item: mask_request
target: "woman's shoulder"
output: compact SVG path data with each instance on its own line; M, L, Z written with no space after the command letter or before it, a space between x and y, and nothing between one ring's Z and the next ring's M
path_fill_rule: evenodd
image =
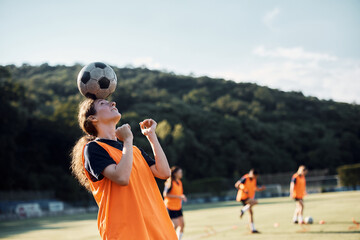
M85 146L85 147L84 151L87 152L94 152L94 151L96 152L104 150L96 141L92 141L88 142Z
M85 145L88 147L93 148L103 148L104 145L110 145L108 146L118 147L118 145L121 145L122 147L122 142L118 141L101 140L94 140L89 142Z
M175 180L172 181L177 185L180 186L182 185L182 181L179 179Z
M91 147L91 148L99 146L100 145L95 142L97 141L92 141L88 142L85 146L86 147Z

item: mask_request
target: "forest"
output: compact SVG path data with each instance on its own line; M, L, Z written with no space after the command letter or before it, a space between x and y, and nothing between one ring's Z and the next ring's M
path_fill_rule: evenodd
M158 122L158 136L171 165L178 165L184 169L185 187L197 182L206 182L212 179L220 182L225 179L234 181L251 168L256 168L262 173L271 173L296 171L298 165L304 164L310 169L329 169L330 173L335 173L338 166L360 162L360 105L336 102L331 100L321 100L315 97L304 96L301 92L286 92L250 83L236 82L229 80L179 75L169 72L129 67L121 68L113 67L117 75L118 85L110 100L115 101L119 110L122 114L121 124L130 123L134 136L134 144L142 148L151 154L151 149L145 137L141 135L138 123L146 118L152 118ZM1 176L0 191L33 190L54 190L57 198L67 201L81 201L88 198L89 194L82 189L71 174L69 153L77 139L83 135L77 123L78 103L85 98L77 90L76 79L82 65L65 66L61 65L51 66L46 63L38 66L25 65L19 66L12 65L0 66L0 107L2 115L0 119L0 146Z

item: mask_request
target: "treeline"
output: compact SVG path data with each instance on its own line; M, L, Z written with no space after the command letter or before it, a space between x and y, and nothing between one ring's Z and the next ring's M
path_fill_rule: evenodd
M334 174L338 166L360 162L360 105L320 100L314 97L305 97L301 92L285 92L249 83L237 83L220 79L184 76L141 68L114 68L118 78L118 86L111 99L115 101L123 117L121 123L130 123L135 136L135 144L150 152L150 146L140 132L138 123L145 118L150 117L158 121L158 133L171 165L175 164L184 168L186 183L202 179L236 179L253 166L263 173L295 171L299 164L305 164L311 169L321 169L328 168ZM82 134L77 123L77 112L78 104L83 98L76 87L76 77L82 66L51 66L47 64L32 66L25 64L19 67L12 65L0 66L0 108L3 116L0 120L1 134L1 164L0 173L2 177L0 190L42 190L55 189L58 198L70 201L88 198L86 193L80 188L71 175L69 168L69 153L74 143Z

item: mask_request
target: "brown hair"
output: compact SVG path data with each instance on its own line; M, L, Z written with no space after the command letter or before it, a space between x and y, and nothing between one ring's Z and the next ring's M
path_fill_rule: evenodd
M181 171L181 168L177 166L173 166L172 168L171 166L171 176L166 180L165 185L167 185L170 189L173 180L175 179L175 175L180 169Z
M86 176L84 166L82 161L83 149L86 144L91 141L94 140L98 133L95 127L89 118L89 116L96 114L95 104L95 100L91 99L87 99L82 102L79 105L78 121L81 129L83 130L86 135L80 138L76 143L72 150L71 155L72 160L71 161L71 169L73 174L78 181L83 186L88 190L91 191L88 178Z

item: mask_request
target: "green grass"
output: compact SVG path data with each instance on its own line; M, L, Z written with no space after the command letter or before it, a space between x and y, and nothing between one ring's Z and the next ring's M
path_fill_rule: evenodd
M360 222L360 192L347 192L345 193L336 193L318 194L310 195L305 198L305 216L312 216L314 220L314 224L302 227L291 223L293 213L295 206L295 202L289 198L281 198L259 199L259 205L254 207L255 227L262 233L258 235L250 234L248 226L248 212L244 215L243 219L239 219L240 204L234 202L210 204L205 205L203 209L195 209L196 206L189 206L189 211L185 211L186 229L186 239L206 239L210 240L221 239L250 239L254 240L259 239L293 240L316 239L360 239L360 229L349 230L349 227L357 226L352 223L352 216ZM326 223L322 225L318 224L320 220L324 220ZM274 223L278 223L279 227L274 227Z
M352 221L353 217L360 222L360 192L337 193L317 194L307 196L305 200L305 216L313 216L315 223L302 227L291 223L295 202L287 198L259 199L260 204L254 207L255 227L263 233L258 235L250 234L247 223L247 213L241 221L239 218L240 204L235 202L215 203L185 206L184 213L186 225L183 240L198 239L216 240L221 239L253 239L299 240L310 239L325 239L329 240L336 239L360 239L360 229ZM100 239L97 230L95 213L73 216L63 216L57 217L4 222L0 222L0 239L35 240L47 240L82 239L91 240ZM327 222L323 225L318 224L319 220ZM278 223L279 227L274 227L274 223Z

